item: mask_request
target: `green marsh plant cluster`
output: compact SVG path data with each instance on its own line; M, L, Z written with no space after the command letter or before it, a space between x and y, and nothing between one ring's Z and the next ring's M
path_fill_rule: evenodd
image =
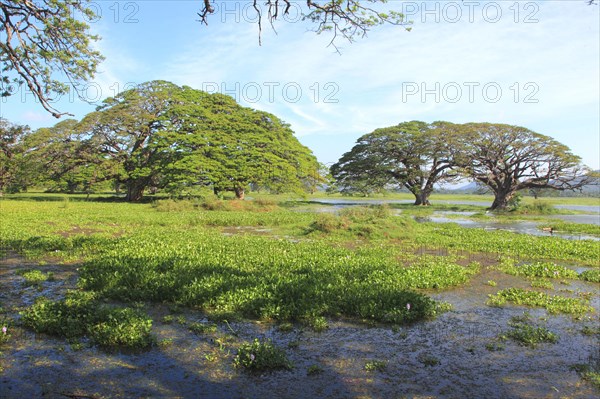
M135 349L141 349L149 347L155 343L155 339L151 332L152 320L140 310L126 307L112 306L99 302L95 293L89 292L70 291L64 300L56 301L51 301L43 297L39 298L34 304L22 313L22 319L23 325L37 332L63 337L72 340L87 338L93 343L106 348L125 347Z
M398 217L382 206L349 208L336 215L294 211L293 207L280 206L272 201L185 201L165 200L150 204L135 204L71 201L66 209L57 201L2 200L3 211L0 215L0 247L14 249L29 258L76 262L79 269L79 292L69 294L61 301L40 300L23 313L23 323L31 329L72 339L84 337L101 346L147 347L153 343L150 318L134 308L110 306L103 302L113 300L124 304L144 301L202 310L213 321L246 318L275 320L282 325L297 322L321 331L327 328L327 318L343 316L361 320L401 325L431 318L448 309L448 305L434 300L422 290L440 290L465 284L481 269L481 264L461 259L460 252L495 254L494 258L527 259L522 266L506 263L504 271L535 279L578 278L571 270L547 261L576 261L583 265L597 265L598 244L588 241L570 241L552 237L534 237L503 232L461 228L452 224L415 223L409 216ZM585 299L554 297L533 291L502 290L489 301L494 304L512 303L546 307L551 312L584 313L591 309ZM229 227L269 228L266 235L243 234L228 236L222 234ZM444 248L444 256L414 253L417 248ZM24 279L40 281L50 276L38 271L31 271ZM594 269L581 274L582 279L598 281L598 271ZM191 324L198 333L211 332L213 327ZM178 321L165 317L164 322Z

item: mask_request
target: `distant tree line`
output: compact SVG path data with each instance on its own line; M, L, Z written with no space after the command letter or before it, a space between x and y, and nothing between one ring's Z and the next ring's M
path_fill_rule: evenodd
M580 189L592 181L593 176L576 155L572 154L568 147L551 138L522 127L503 124L480 123L455 124L447 122L426 123L419 121L411 121L390 127L378 129L359 138L353 148L342 156L330 169L338 191L346 193L359 193L366 195L391 187L408 189L415 197L415 205L430 205L429 198L436 184L464 178L471 180L488 189L495 197L491 209L506 209L511 200L518 191L550 189L563 191Z
M217 193L230 190L239 198L244 198L247 187L263 188L272 192L313 191L323 181L320 172L321 166L311 151L296 139L290 126L271 114L240 106L229 95L209 94L186 86L180 87L166 81L152 81L138 86L105 100L102 105L79 121L71 119L62 121L52 127L32 131L26 126L15 125L4 119L0 119L0 192L18 192L32 186L45 184L64 192L85 191L89 192L110 181L117 190L124 189L127 201L140 201L146 190L164 190L175 193L197 186L209 186Z

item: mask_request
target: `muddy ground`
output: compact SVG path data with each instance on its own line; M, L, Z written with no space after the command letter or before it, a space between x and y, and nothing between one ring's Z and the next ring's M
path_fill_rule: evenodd
M573 281L568 285L556 283L556 290L563 295L575 295L579 292L593 292L592 305L597 311L583 320L575 320L568 316L548 316L544 310L515 307L494 308L486 306L487 295L509 287L528 287L528 281L485 268L467 286L431 295L452 304L455 309L431 321L400 328L364 325L357 321L329 320L329 328L320 334L298 324L291 332L282 332L272 323L255 321L219 323L217 333L197 335L187 329L189 323L206 320L202 313L190 309L174 314L174 321L164 324L163 317L172 313L168 306L147 304L145 309L154 319L154 330L160 344L150 350L139 353L107 352L84 345L71 345L65 340L34 333L18 327L18 311L43 295L53 299L61 298L66 290L76 286L78 264L60 264L50 259L42 263L29 261L9 252L0 262L0 301L6 316L14 320L10 341L0 348L0 398L118 398L173 397L196 398L568 398L597 398L598 391L571 369L572 365L600 361L598 337L581 333L584 326L597 326L600 303L597 284ZM284 349L295 367L291 370L256 374L233 368L233 359L240 344L256 337L270 338ZM489 350L505 330L511 317L520 315L528 311L534 321L546 326L561 337L557 344L541 344L534 350L506 340L503 350ZM54 281L43 282L40 287L26 287L18 269L35 269L54 272ZM373 360L386 362L383 371L367 371L364 365ZM312 374L307 371L315 364L320 372ZM489 280L497 281L495 288L485 284Z

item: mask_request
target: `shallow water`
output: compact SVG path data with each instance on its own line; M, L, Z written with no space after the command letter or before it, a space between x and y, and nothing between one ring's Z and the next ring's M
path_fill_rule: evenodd
M218 333L195 335L180 323L164 324L160 320L170 312L164 305L150 305L146 308L155 321L153 328L159 339L169 339L172 343L137 354L107 353L94 348L75 350L64 340L13 328L10 343L2 348L0 383L0 396L4 398L47 397L53 398L76 397L110 398L152 397L219 398L352 398L365 397L388 398L404 397L423 398L596 398L593 389L568 367L576 363L587 363L598 358L596 338L579 333L584 325L597 325L598 318L578 322L566 316L547 316L543 310L528 309L533 319L559 334L560 342L554 345L544 344L535 349L525 348L507 340L503 351L489 351L486 346L505 330L510 317L523 314L526 309L519 307L492 308L485 305L488 295L508 287L528 287L527 281L495 271L485 269L465 286L443 292L429 293L437 299L450 302L455 308L432 321L394 329L389 326L370 327L349 320L330 320L330 328L320 334L297 325L292 332L281 332L271 323L250 321L220 324ZM12 254L0 263L0 299L5 308L13 309L29 304L34 297L43 294L58 297L74 284L73 275L76 266L54 265L37 265ZM294 370L257 374L249 373L233 368L232 363L237 345L256 337L269 338L284 349L294 365ZM22 278L14 273L22 267L56 271L57 281L44 283L41 290L23 290ZM566 287L575 291L568 296L581 291L595 292L592 304L599 311L598 284L572 281L568 287L556 283L557 289ZM373 360L386 361L386 370L369 372L364 369L366 362ZM187 323L205 320L202 313L187 309L183 314ZM311 365L318 365L323 371L316 375L306 375ZM487 280L497 281L497 287L486 285Z
M463 227L474 228L482 228L490 230L502 230L539 236L551 235L538 228L539 223L530 221L515 221L505 222L487 221L456 218L456 216L470 217L475 212L463 211L436 211L430 216L423 217L419 216L414 218L421 222L448 223L457 223ZM316 203L327 204L328 206L316 208L312 207L305 210L321 213L334 213L349 206L403 203L413 203L409 200L354 200L321 199L311 202ZM595 212L596 214L562 215L547 215L549 217L575 223L592 224L600 225L600 208L592 206L566 205L561 205L557 208ZM588 239L593 240L600 240L599 237L584 234L553 232L553 236L574 240ZM474 201L435 201L442 204L489 206L488 202ZM394 210L394 214L399 214L402 210Z
M577 233L568 233L554 232L551 234L539 228L539 222L529 221L520 221L500 222L492 220L478 220L455 218L450 218L446 216L450 212L434 212L432 216L422 217L415 217L415 220L422 222L447 223L455 223L463 227L470 228L482 228L488 230L499 230L508 231L516 233L533 235L538 236L551 236L574 240L591 240L600 241L600 237Z
M589 214L567 215L548 215L548 217L557 219L569 222L577 223L588 224L600 225L600 213L598 214Z

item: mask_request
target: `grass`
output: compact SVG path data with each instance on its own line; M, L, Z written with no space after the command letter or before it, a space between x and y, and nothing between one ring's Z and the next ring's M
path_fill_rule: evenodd
M577 223L565 222L553 220L548 220L545 227L551 227L554 231L559 232L590 235L599 236L600 234L600 225L590 224Z
M571 298L555 295L551 295L541 292L521 289L519 288L510 288L500 291L495 295L490 295L487 305L494 306L502 306L507 303L518 305L534 307L540 307L545 309L551 314L562 313L571 314L577 316L583 316L585 313L592 312L593 308L589 304L589 300L577 298Z
M559 210L549 203L544 201L537 200L533 200L532 202L526 204L519 207L514 213L519 214L526 214L524 215L530 214L541 215L554 214L559 212Z

